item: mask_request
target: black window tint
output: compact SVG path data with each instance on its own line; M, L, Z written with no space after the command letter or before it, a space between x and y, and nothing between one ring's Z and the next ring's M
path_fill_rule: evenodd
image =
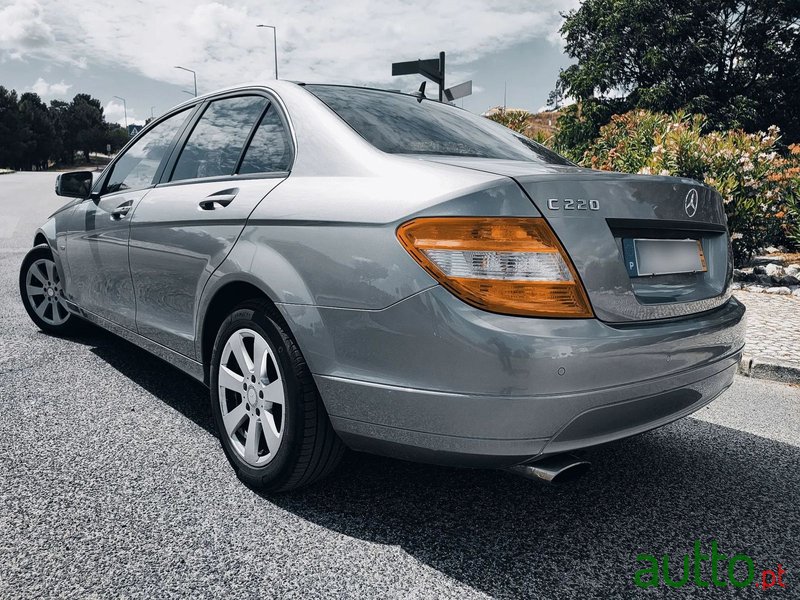
M254 125L266 106L267 100L260 96L247 96L230 98L214 101L206 110L189 137L176 164L171 180L175 180L232 175L235 169L245 143Z
M341 86L307 85L306 89L317 96L372 145L385 152L401 154L435 154L529 161L544 163L568 165L568 161L557 154L489 120L445 104L430 100L419 101L415 96L360 88L350 88Z
M147 132L132 145L119 159L115 164L105 186L105 194L123 190L144 188L151 185L160 164L171 145L177 133L181 130L192 110L187 109L172 116L163 121Z
M271 105L263 117L245 154L239 173L243 174L252 173L263 173L287 171L290 165L291 157L291 148L287 132L275 107Z

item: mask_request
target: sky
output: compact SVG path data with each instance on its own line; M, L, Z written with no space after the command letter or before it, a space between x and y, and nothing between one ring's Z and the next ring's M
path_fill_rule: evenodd
M446 51L447 86L473 79L473 95L456 103L476 113L503 103L505 86L507 106L535 111L542 108L560 70L570 64L558 32L562 13L578 6L579 0L275 0L222 0L215 2L184 0L91 0L0 0L0 85L20 91L35 91L46 101L71 98L77 93L88 93L101 100L108 120L123 123L126 108L128 123L143 123L145 118L160 114L194 94L192 74L174 67L179 65L196 71L199 94L239 83L272 79L274 75L273 30L255 26L266 23L277 28L279 77L295 81L357 84L408 91L418 89L422 76L391 77L391 62L438 57L439 51ZM436 87L429 81L428 94Z

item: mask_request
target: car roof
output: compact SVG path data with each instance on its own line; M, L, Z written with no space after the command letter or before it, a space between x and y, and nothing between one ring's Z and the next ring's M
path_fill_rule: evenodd
M197 103L221 94L243 90L257 88L272 90L279 94L282 88L289 86L298 87L317 86L346 88L364 90L406 96L411 98L418 99L416 95L394 89L385 89L373 87L334 83L311 83L298 81L284 80L267 80L247 82L221 88L195 97L187 100L175 106L172 110ZM433 97L426 97L427 100L438 101Z

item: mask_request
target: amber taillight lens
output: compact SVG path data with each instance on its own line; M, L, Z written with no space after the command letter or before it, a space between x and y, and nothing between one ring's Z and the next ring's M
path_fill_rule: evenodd
M496 313L544 317L588 318L593 316L591 306L573 264L544 218L460 217L415 218L397 229L398 239L414 259L445 287L462 300L479 308Z

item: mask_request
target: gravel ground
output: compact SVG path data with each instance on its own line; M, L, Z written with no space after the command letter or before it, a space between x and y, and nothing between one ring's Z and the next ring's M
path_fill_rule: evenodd
M678 560L699 538L707 551L714 539L725 554L746 553L760 570L781 563L788 571L783 598L800 596L800 388L738 377L733 389L697 415L644 435L585 453L595 467L587 477L563 487L546 487L502 472L458 470L413 464L352 453L329 481L299 493L264 498L241 485L228 467L214 434L205 389L168 365L109 334L93 328L74 340L56 339L38 332L24 313L16 291L17 269L36 225L59 202L49 194L53 175L13 174L0 179L0 495L0 598L342 597L365 598L631 598L640 594L633 584L637 553L668 554ZM674 597L693 597L709 591L691 585L668 591ZM762 597L764 592L750 587L740 595ZM663 587L643 596L661 595Z

